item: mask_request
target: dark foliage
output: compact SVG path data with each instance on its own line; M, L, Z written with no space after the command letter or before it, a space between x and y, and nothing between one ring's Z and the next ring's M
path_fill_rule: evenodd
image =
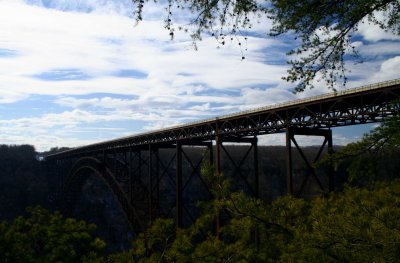
M26 207L40 204L48 207L48 183L46 178L41 172L41 164L36 160L37 154L33 146L27 145L18 146L14 145L9 146L5 145L0 145L0 220L10 220L19 215L24 214Z

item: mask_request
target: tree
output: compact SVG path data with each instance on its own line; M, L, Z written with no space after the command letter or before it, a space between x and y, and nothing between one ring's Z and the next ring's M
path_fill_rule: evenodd
M297 227L294 233L294 237L288 245L288 250L280 257L280 262L399 262L400 254L400 223L398 219L400 215L400 182L396 180L389 183L376 183L368 188L348 188L342 193L332 194L329 198L319 197L312 201L312 205L306 220L307 228Z
M102 262L102 257L99 255L105 247L105 242L98 238L91 236L96 226L82 221L70 218L65 218L58 212L52 213L40 207L27 208L30 215L29 217L18 217L10 224L5 221L0 223L0 262L25 262L29 263L58 262Z
M26 207L36 205L40 203L44 205L46 204L48 192L48 186L47 181L44 175L40 173L40 164L36 159L37 154L33 146L29 145L0 145L0 221L5 220L10 220L19 215L23 214Z
M223 179L221 174L217 174L211 166L203 166L202 174L210 185L210 189L214 197L212 200L199 204L203 212L193 225L188 228L176 230L176 227L171 219L157 219L144 233L140 234L134 242L131 251L110 256L109 261L114 262L255 262L267 262L267 259L277 259L281 254L282 248L292 236L292 225L302 220L305 204L304 200L296 199L290 196L283 197L271 205L266 205L262 200L249 197L242 193L231 191L229 180ZM214 227L215 219L220 214L224 223L218 236ZM256 244L254 236L255 232L260 233L260 247Z
M320 164L325 164L330 163L336 169L344 163L346 163L348 175L348 184L360 186L370 184L377 180L391 180L398 178L400 165L397 161L400 151L400 114L397 114L391 118L387 119L374 129L368 133L364 135L360 141L349 144L332 155L326 155ZM399 102L394 102L392 107L399 107Z
M69 150L72 148L64 147L52 147L50 150L42 153L43 156L47 156L53 154L54 154L65 151Z
M202 204L203 213L192 226L186 229L175 229L172 219L157 219L151 227L137 237L130 251L110 256L108 262L283 262L397 262L400 257L400 197L400 181L396 180L386 183L374 183L368 188L346 188L343 193L332 193L326 196L321 196L309 201L288 196L281 197L270 204L266 204L262 200L250 197L240 192L230 192L229 181L221 179L219 174L207 174L212 181L210 186L215 198ZM217 214L224 214L224 222L219 236L215 235L214 223Z
M190 32L194 43L200 40L204 34L214 36L222 46L229 39L233 40L242 37L247 40L246 32L251 29L254 23L263 23L270 19L274 23L269 33L270 37L293 33L294 38L300 40L299 46L288 52L288 55L294 55L294 59L287 61L291 66L285 79L296 84L295 92L300 92L308 87L312 88L314 79L318 79L318 74L327 83L329 87L334 89L338 81L345 85L347 80L346 76L345 59L346 53L357 58L358 54L352 41L360 23L369 22L396 35L400 35L400 0L358 0L354 1L340 0L335 1L325 0L321 1L313 0L271 0L267 1L247 0L169 0L165 20L165 27L173 38L175 30L175 23L179 23L180 15L186 10L185 17L190 26L178 26L178 28ZM148 0L131 0L138 6L135 13L137 21L142 20L144 7ZM240 46L242 41L238 40Z

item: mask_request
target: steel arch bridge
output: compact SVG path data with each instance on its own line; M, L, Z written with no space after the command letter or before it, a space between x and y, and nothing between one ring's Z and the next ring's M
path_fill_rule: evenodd
M324 179L318 176L311 163L318 161L323 151L332 152L332 128L344 126L380 122L400 112L400 78L366 86L260 108L187 124L121 138L80 147L47 156L45 162L48 171L61 177L59 199L67 211L73 207L82 186L88 176L88 172L94 173L104 181L115 197L135 231L142 231L155 218L162 216L174 217L177 227L185 227L196 219L195 202L210 198L207 184L199 174L201 165L206 157L221 173L221 154L225 155L227 160L234 168L233 179L238 188L256 197L260 197L259 176L259 161L257 139L259 135L286 133L286 167L287 171L286 182L287 193L301 195L308 180L312 178L322 191L333 191L335 185L333 172L328 173ZM309 161L296 140L295 135L321 136L323 141L314 160ZM297 186L293 180L293 167L292 152L296 149L308 168L310 173ZM243 143L247 148L243 156L235 159L226 145L230 143ZM243 171L244 161L251 158L252 167L246 167L247 171ZM202 155L192 149L204 149L208 154Z

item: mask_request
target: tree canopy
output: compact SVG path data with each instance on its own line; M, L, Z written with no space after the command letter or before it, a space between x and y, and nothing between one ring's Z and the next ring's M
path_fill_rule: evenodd
M349 169L358 171L353 179L364 180L363 187L347 185L343 192L332 193L318 196L310 200L299 199L289 195L278 198L269 205L260 199L250 197L241 192L232 192L230 182L208 165L203 166L201 173L209 185L213 199L200 204L203 210L202 214L190 228L176 230L172 219L158 219L143 233L138 236L131 250L108 257L111 262L286 262L399 262L400 254L400 220L400 182L398 176L398 169L388 178L378 176L375 162L369 165L371 159L383 158L399 151L399 116L396 115L363 137L361 141L347 146L327 160L338 165L344 158L355 157ZM216 236L215 219L219 216L223 219L224 223ZM363 165L367 165L367 169L359 169Z
M332 163L335 169L345 162L347 162L348 183L352 185L366 185L377 180L391 180L398 177L399 164L397 161L400 150L400 113L387 119L374 129L364 135L361 140L347 145L343 148L332 155L326 155L320 163ZM398 107L398 101L392 105Z
M93 236L93 232L96 226L88 223L71 218L64 218L59 212L51 213L41 207L27 208L30 215L26 217L21 216L14 219L10 224L5 221L0 223L0 262L25 262L29 263L58 262L101 262L99 255L106 246L104 241L99 238Z
M176 230L172 219L157 219L147 231L139 235L133 244L133 248L126 252L109 256L110 262L398 262L400 254L400 236L399 231L400 201L399 196L400 182L395 180L390 183L374 183L368 188L348 188L342 193L332 193L327 196L321 196L309 201L288 196L280 197L271 204L266 204L261 200L247 196L241 192L230 192L228 180L220 180L219 175L214 174L210 177L219 183L210 186L216 198L203 204L203 213L190 228ZM214 223L217 214L224 215L224 223L220 230L220 235L215 235Z
M51 213L39 207L28 209L29 216L16 218L12 223L0 222L0 261L7 262L175 262L399 262L400 254L400 182L398 176L398 169L394 169L392 177L382 178L377 176L376 162L372 161L394 154L394 162L397 161L400 148L400 119L398 115L387 120L357 143L350 145L326 160L338 164L344 159L353 158L349 170L357 170L356 179L367 181L364 185L346 186L343 192L330 193L306 200L287 195L278 198L271 203L249 196L240 191L234 192L230 180L217 173L211 165L202 166L201 173L214 198L199 203L202 213L189 228L177 229L172 219L158 219L144 232L137 235L131 250L106 256L102 254L105 244L102 240L93 236L94 225L70 218L64 218L59 212ZM216 230L214 221L218 216L222 223L220 229Z
M346 55L358 57L357 49L353 43L354 38L360 24L368 22L396 35L400 35L400 0L361 0L351 1L343 0L333 1L325 0L321 1L313 0L270 0L266 1L248 0L169 0L166 12L165 26L172 38L176 29L181 29L190 33L194 43L200 40L204 34L214 36L222 46L230 39L237 39L239 45L248 38L246 32L250 32L255 23L265 24L265 31L271 36L279 36L289 34L299 41L299 45L286 53L294 59L287 60L291 67L284 79L290 82L296 83L295 91L299 92L309 87L313 87L314 80L323 79L329 87L334 89L338 83L345 85L347 80L345 62ZM143 20L143 13L146 3L150 0L132 0L137 6L135 13L137 21ZM272 28L268 29L268 21L272 21Z

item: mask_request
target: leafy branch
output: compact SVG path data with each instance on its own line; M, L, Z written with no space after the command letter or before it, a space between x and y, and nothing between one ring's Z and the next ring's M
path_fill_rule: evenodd
M313 88L316 82L323 80L329 88L334 89L339 85L345 86L347 81L345 62L355 59L354 63L363 62L353 42L354 36L358 30L358 25L367 21L395 35L400 35L400 0L359 0L355 1L339 0L330 1L288 0L271 0L267 1L243 0L168 0L167 15L164 25L173 39L175 30L174 23L176 13L190 13L188 24L184 26L178 26L178 29L189 32L193 42L193 46L197 49L197 42L202 40L203 34L215 37L219 45L225 45L226 40L237 41L243 59L245 58L242 47L243 38L247 42L248 33L252 28L253 23L266 23L273 21L273 26L269 32L265 31L272 37L287 35L299 41L300 46L287 52L288 57L295 56L294 60L289 58L288 63L291 67L283 79L296 84L294 91L299 93L307 88ZM135 17L138 22L143 19L144 5L150 0L132 0L136 6Z

